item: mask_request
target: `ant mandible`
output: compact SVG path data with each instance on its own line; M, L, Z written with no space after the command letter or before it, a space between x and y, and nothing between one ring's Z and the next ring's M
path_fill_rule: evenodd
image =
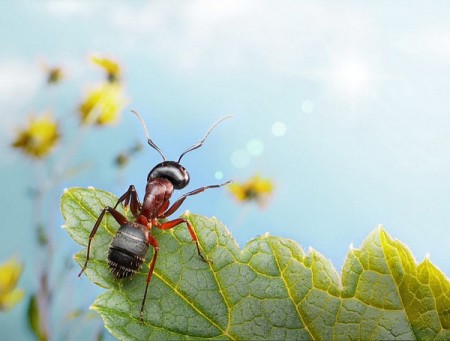
M158 146L151 140L145 123L138 112L132 111L137 117L143 126L147 139L148 144L162 156L163 161L155 166L148 174L144 199L141 204L134 185L129 186L128 190L120 197L113 208L107 206L103 208L89 236L86 260L78 276L80 277L87 267L90 255L91 243L105 214L110 213L120 226L110 244L108 256L108 266L115 277L120 279L134 275L142 265L150 244L155 250L150 264L146 282L146 286L140 310L140 319L144 323L144 307L149 285L154 269L159 249L158 242L151 234L152 227L168 230L185 223L192 239L196 243L197 252L203 261L209 262L201 251L196 234L189 221L183 217L164 222L158 221L172 215L181 205L187 197L197 194L211 188L217 188L232 182L230 181L220 184L206 186L198 188L183 195L170 206L170 199L174 190L184 189L188 184L190 179L188 171L180 164L182 157L189 152L200 147L214 128L223 121L231 116L226 116L219 120L209 129L201 140L184 151L176 161L168 161ZM135 218L132 222L115 209L120 203L124 203L125 209L129 208Z

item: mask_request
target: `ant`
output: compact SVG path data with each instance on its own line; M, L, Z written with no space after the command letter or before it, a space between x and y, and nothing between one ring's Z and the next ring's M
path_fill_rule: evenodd
M162 156L163 161L155 166L148 174L144 199L142 204L134 186L130 185L128 189L118 200L113 208L107 206L103 208L89 236L86 260L78 276L80 277L87 267L90 255L91 243L105 214L110 213L120 226L110 244L108 256L108 266L115 277L121 279L134 275L142 265L150 244L155 250L150 264L146 282L146 286L140 310L140 321L144 323L144 307L149 285L154 269L159 249L158 242L151 234L152 226L166 231L182 224L186 225L193 241L195 242L198 254L203 261L211 263L202 253L194 230L188 220L184 218L178 218L160 223L159 219L165 219L174 213L182 204L187 197L197 194L211 188L217 188L229 184L231 180L221 184L211 185L198 188L183 195L170 206L170 199L174 191L185 188L188 184L190 179L188 171L180 163L182 157L189 152L201 147L212 130L223 121L232 116L225 116L211 126L201 140L184 151L176 161L168 161L160 149L151 139L144 121L138 112L131 111L136 115L144 129L148 144ZM115 209L120 203L124 203L125 209L130 209L135 218L132 222Z

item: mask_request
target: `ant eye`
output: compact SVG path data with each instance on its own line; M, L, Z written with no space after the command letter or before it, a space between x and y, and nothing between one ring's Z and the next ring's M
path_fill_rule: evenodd
M173 185L175 189L181 189L187 186L189 182L190 178L189 179L189 174L185 168L178 163L174 161L164 161L153 168L150 172L147 179L149 181L158 178L164 178L170 181Z

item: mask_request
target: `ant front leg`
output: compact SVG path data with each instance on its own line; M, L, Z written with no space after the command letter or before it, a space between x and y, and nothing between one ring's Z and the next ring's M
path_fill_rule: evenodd
M119 198L115 206L114 207L115 210L119 204L119 203L124 202L125 209L127 209L129 205L131 210L131 211L136 218L137 216L140 211L142 207L142 205L140 201L136 190L134 186L135 185L130 185L128 190Z
M129 221L123 215L114 208L112 208L108 206L106 206L102 211L97 220L89 236L89 239L87 249L87 254L85 263L80 272L78 275L79 278L85 270L87 266L90 256L91 243L106 212L110 213L117 222L121 226L127 223Z
M165 218L169 216L175 212L182 204L187 197L190 196L195 195L204 191L207 189L221 187L228 184L232 182L231 180L221 184L213 185L206 186L198 188L181 196L177 201L173 203L173 205L165 212L158 218Z
M197 236L192 226L187 219L183 218L178 218L167 222L165 222L159 225L155 225L160 229L165 230L173 228L183 223L185 223L186 224L192 239L196 244L196 246L198 254L204 262L210 263L213 261L208 260L202 253L199 245Z

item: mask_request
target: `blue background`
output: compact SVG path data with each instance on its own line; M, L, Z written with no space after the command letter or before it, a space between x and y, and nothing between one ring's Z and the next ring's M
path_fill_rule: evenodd
M183 157L183 165L191 172L189 190L229 179L243 180L257 173L274 180L276 191L265 209L238 205L225 189L212 190L186 200L181 210L217 217L227 225L241 246L254 236L267 232L296 240L306 249L311 247L326 255L340 272L350 244L357 247L379 223L393 236L408 245L419 262L429 253L432 262L448 275L450 271L449 243L450 99L450 5L446 2L365 2L249 1L131 2L19 2L1 1L0 6L0 72L1 224L0 261L15 255L25 263L25 273L19 285L29 293L35 289L43 256L35 245L31 200L27 192L73 148L66 166L84 165L83 171L49 189L42 211L57 246L52 282L60 285L51 319L52 328L60 338L76 339L85 328L94 335L101 322L66 320L67 306L85 309L100 290L86 280L76 278L76 267L58 283L58 275L79 248L60 227L59 198L64 188L91 185L120 195L133 183L143 196L147 173L161 158L150 147L134 157L126 169L119 172L113 165L114 156L138 141L145 143L144 132L130 110L137 110L144 116L153 139L170 158L176 159L182 151L200 139L211 124L225 114L235 114L212 133L202 148ZM102 73L87 60L94 52L118 60L124 69L126 91L129 101L117 125L79 131L76 109L89 87L102 81ZM9 147L18 127L25 125L28 115L49 110L58 118L64 133L63 141L47 164L30 161ZM9 313L0 313L0 339L31 339L25 323L26 299ZM68 76L60 86L47 89L42 64L61 65ZM264 148L260 155L250 148L253 142ZM215 175L222 171L223 180Z

